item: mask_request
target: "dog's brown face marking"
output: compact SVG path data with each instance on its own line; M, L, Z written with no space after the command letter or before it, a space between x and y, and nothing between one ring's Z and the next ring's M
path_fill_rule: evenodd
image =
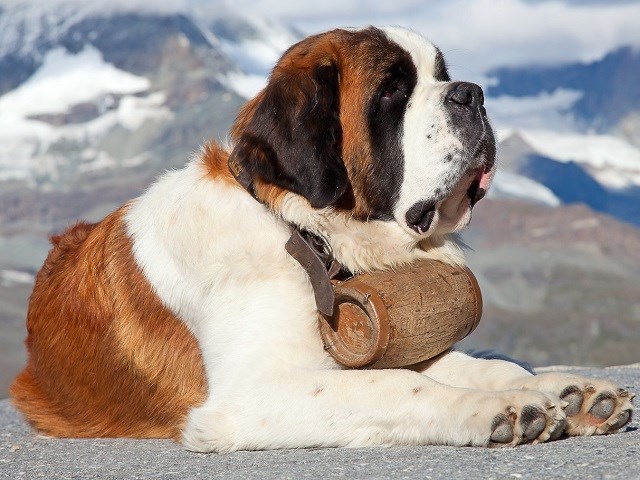
M352 64L347 67L341 98L343 109L342 123L344 132L343 159L348 170L355 201L354 215L358 218L384 219L389 220L393 218L392 212L403 178L403 153L401 149L402 126L405 108L416 82L417 73L409 54L391 41L379 30L369 29L358 33L365 38L357 39L354 49L355 53L347 57Z

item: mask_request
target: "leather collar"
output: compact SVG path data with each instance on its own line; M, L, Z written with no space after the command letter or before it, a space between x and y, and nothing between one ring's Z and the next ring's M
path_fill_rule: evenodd
M285 247L288 253L301 264L307 273L313 288L318 311L324 315L330 317L334 315L335 301L335 296L331 280L341 274L345 274L341 264L334 258L331 250L325 239L312 233L295 229Z

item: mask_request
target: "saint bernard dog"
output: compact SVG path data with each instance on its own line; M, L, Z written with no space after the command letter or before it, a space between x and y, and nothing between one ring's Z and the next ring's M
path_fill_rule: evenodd
M468 225L473 205L484 196L495 170L495 142L479 85L450 79L442 53L420 35L402 28L368 28L360 30L335 30L306 38L288 49L275 66L263 91L243 106L232 129L229 148L210 142L182 170L165 173L144 193L95 224L80 223L52 239L53 247L37 277L27 315L29 361L11 387L12 401L41 434L60 437L174 438L188 449L201 452L290 448L422 444L496 446L543 442L563 436L608 434L622 428L631 418L633 395L611 382L561 373L532 374L509 361L474 358L453 350L405 369L344 369L326 352L319 333L317 304L308 274L284 247L296 228L322 238L342 267L353 273L393 268L426 257L459 264L464 261L453 234Z

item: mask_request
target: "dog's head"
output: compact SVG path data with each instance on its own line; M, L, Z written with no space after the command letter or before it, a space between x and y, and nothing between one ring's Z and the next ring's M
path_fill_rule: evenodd
M484 195L494 171L495 140L483 106L483 92L476 84L451 81L441 52L424 38L410 31L398 28L370 28L362 30L336 30L307 38L287 50L274 68L266 88L244 106L232 131L234 147L229 160L231 167L265 204L276 205L290 192L306 199L311 208L337 214L345 211L352 220L391 222L417 242L430 235L440 235L458 230L468 223L472 206Z

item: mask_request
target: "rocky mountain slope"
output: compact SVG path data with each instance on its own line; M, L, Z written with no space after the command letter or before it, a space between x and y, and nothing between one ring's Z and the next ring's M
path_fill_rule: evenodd
M467 254L471 269L478 278L485 301L484 315L479 327L463 344L467 348L497 350L528 361L535 365L563 364L611 365L637 362L640 358L636 346L640 338L640 231L632 226L596 212L581 204L553 208L515 200L494 201L488 198L476 206L470 228L463 235L464 241L474 249Z
M567 205L580 203L588 206L596 211L604 213L636 226L640 226L640 185L630 185L623 188L613 188L605 183L598 181L598 172L587 163L572 161L560 161L538 152L516 131L500 143L501 175L510 174L528 179L545 188L554 200L540 201L551 205L563 204ZM530 195L526 188L513 193L524 200L535 199L535 194ZM509 192L503 192L505 197Z

